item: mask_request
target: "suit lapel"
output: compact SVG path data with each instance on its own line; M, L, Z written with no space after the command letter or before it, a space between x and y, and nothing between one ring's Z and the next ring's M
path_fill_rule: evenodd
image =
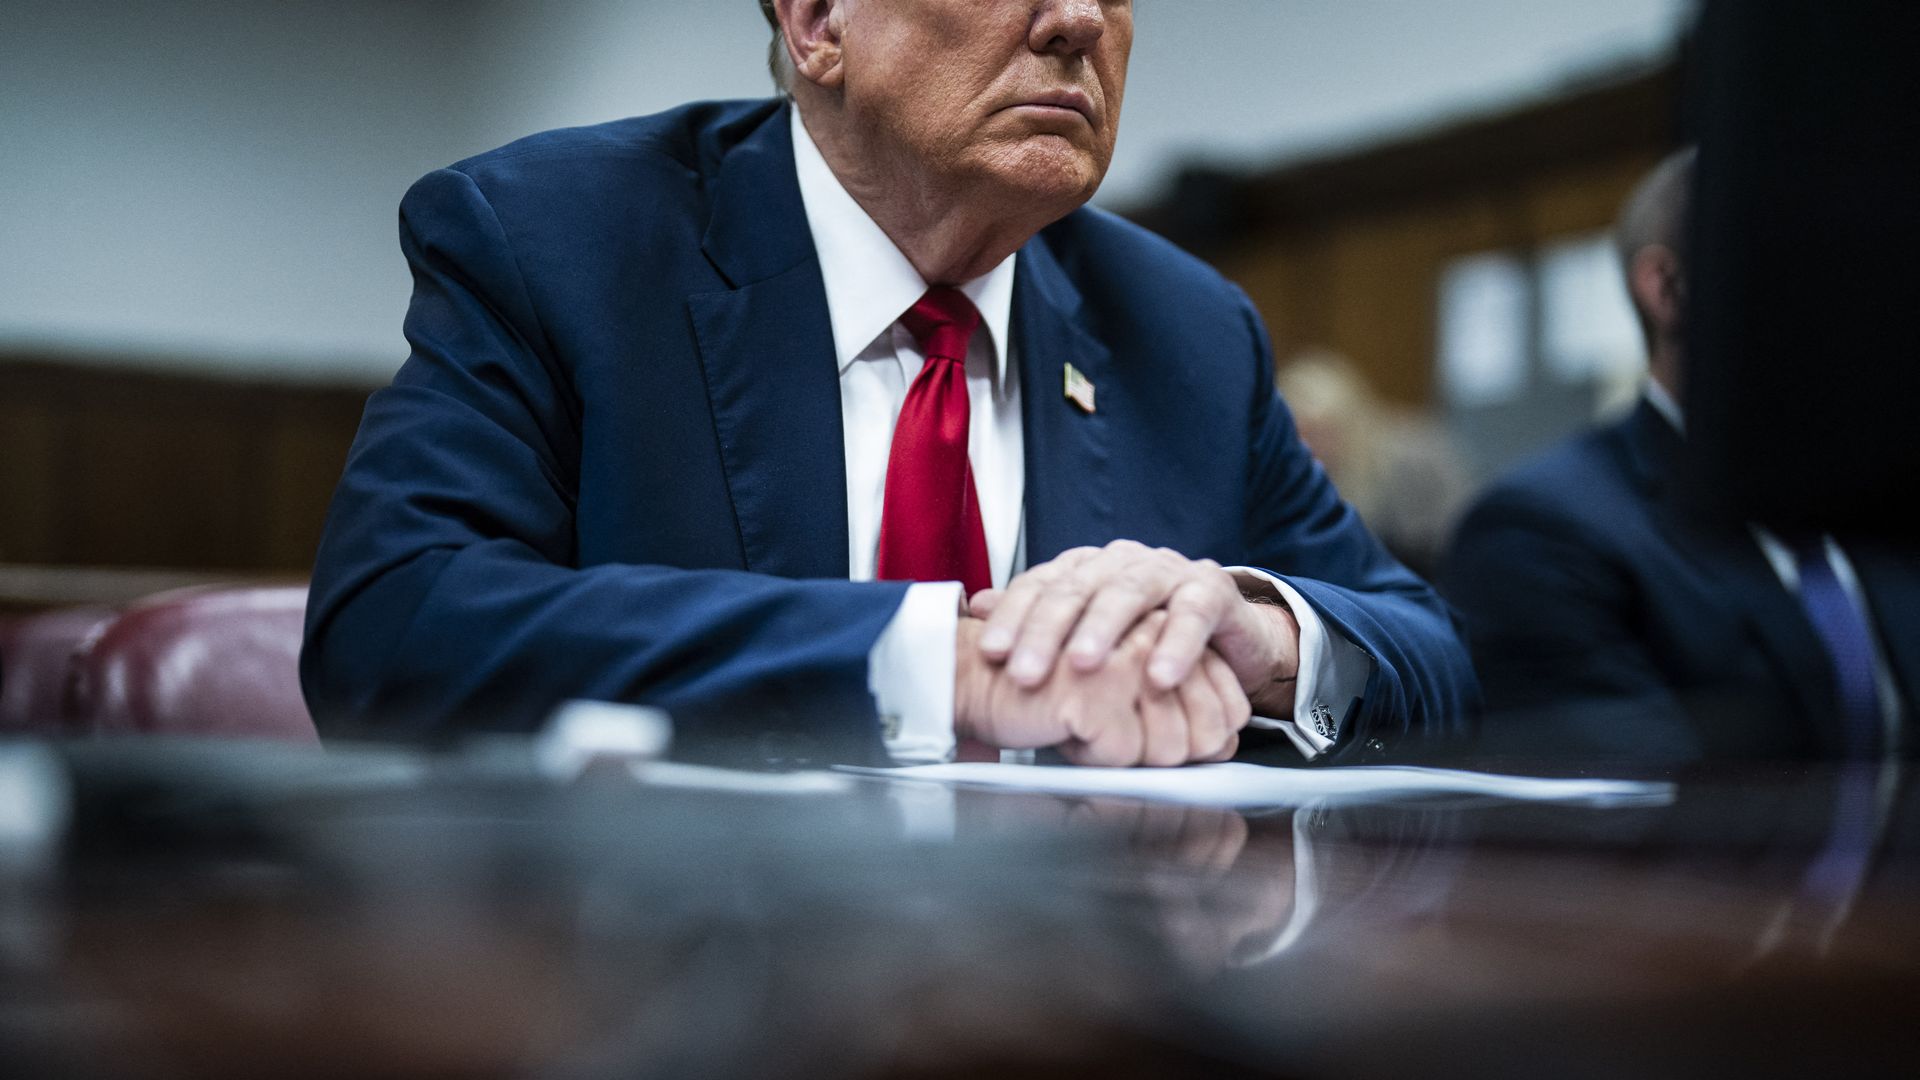
M1820 725L1819 742L1828 745L1837 694L1826 647L1815 634L1798 599L1787 590L1751 535L1727 536L1720 580L1729 583L1728 593L1740 603L1746 624L1773 662L1774 669L1789 688L1799 715L1811 718Z
M1041 235L1021 250L1012 315L1012 336L1017 344L1024 432L1027 565L1039 565L1071 547L1103 544L1115 538L1109 417L1119 401L1120 381L1113 374L1111 353L1087 327L1079 293ZM1064 388L1066 365L1070 363L1096 386L1096 411L1088 415L1066 398Z
M1665 509L1669 476L1678 466L1683 443L1680 433L1649 401L1642 399L1620 427L1628 464L1635 480L1652 503Z
M844 439L832 333L823 284L795 174L788 108L782 107L726 155L715 183L712 217L702 247L732 289L688 297L721 456L748 570L792 578L848 576Z

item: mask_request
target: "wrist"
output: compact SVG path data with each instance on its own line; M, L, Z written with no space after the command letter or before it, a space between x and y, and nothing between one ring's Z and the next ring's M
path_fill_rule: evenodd
M964 615L958 620L955 637L955 678L953 702L953 729L957 740L976 739L975 730L983 705L985 676L984 661L978 648L978 638L985 621Z
M1292 715L1296 695L1300 632L1298 620L1283 600L1259 596L1247 596L1247 602L1253 607L1256 618L1265 631L1269 645L1265 653L1269 660L1262 670L1244 684L1243 689L1255 714L1270 717L1286 717Z

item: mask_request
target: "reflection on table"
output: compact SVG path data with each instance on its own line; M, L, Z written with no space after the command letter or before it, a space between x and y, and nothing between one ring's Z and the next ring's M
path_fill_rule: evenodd
M882 778L606 767L556 782L511 750L429 755L375 748L317 751L149 742L0 747L0 1043L9 1076L172 1076L1209 1075L1692 1075L1736 1069L1894 1072L1920 1048L1908 1022L1920 974L1920 812L1900 769L1792 768L1684 777L1670 806L1529 805L1475 796L1323 801L1289 809L1234 811L1128 799L937 787Z

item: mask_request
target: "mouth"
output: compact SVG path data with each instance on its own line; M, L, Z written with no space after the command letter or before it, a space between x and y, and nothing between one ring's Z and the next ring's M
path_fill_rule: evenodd
M1094 111L1090 98L1081 91L1069 89L1046 92L1034 95L1009 107L1014 109L1044 111L1060 115L1076 114L1091 125L1094 121Z

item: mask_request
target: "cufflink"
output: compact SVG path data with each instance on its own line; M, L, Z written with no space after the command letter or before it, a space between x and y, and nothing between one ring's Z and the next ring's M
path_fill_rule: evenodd
M904 724L900 716L892 714L882 714L879 718L883 740L889 742L896 741L900 736Z
M1311 715L1315 731L1323 737L1331 739L1337 736L1338 726L1331 710L1324 702L1317 702L1312 706Z

